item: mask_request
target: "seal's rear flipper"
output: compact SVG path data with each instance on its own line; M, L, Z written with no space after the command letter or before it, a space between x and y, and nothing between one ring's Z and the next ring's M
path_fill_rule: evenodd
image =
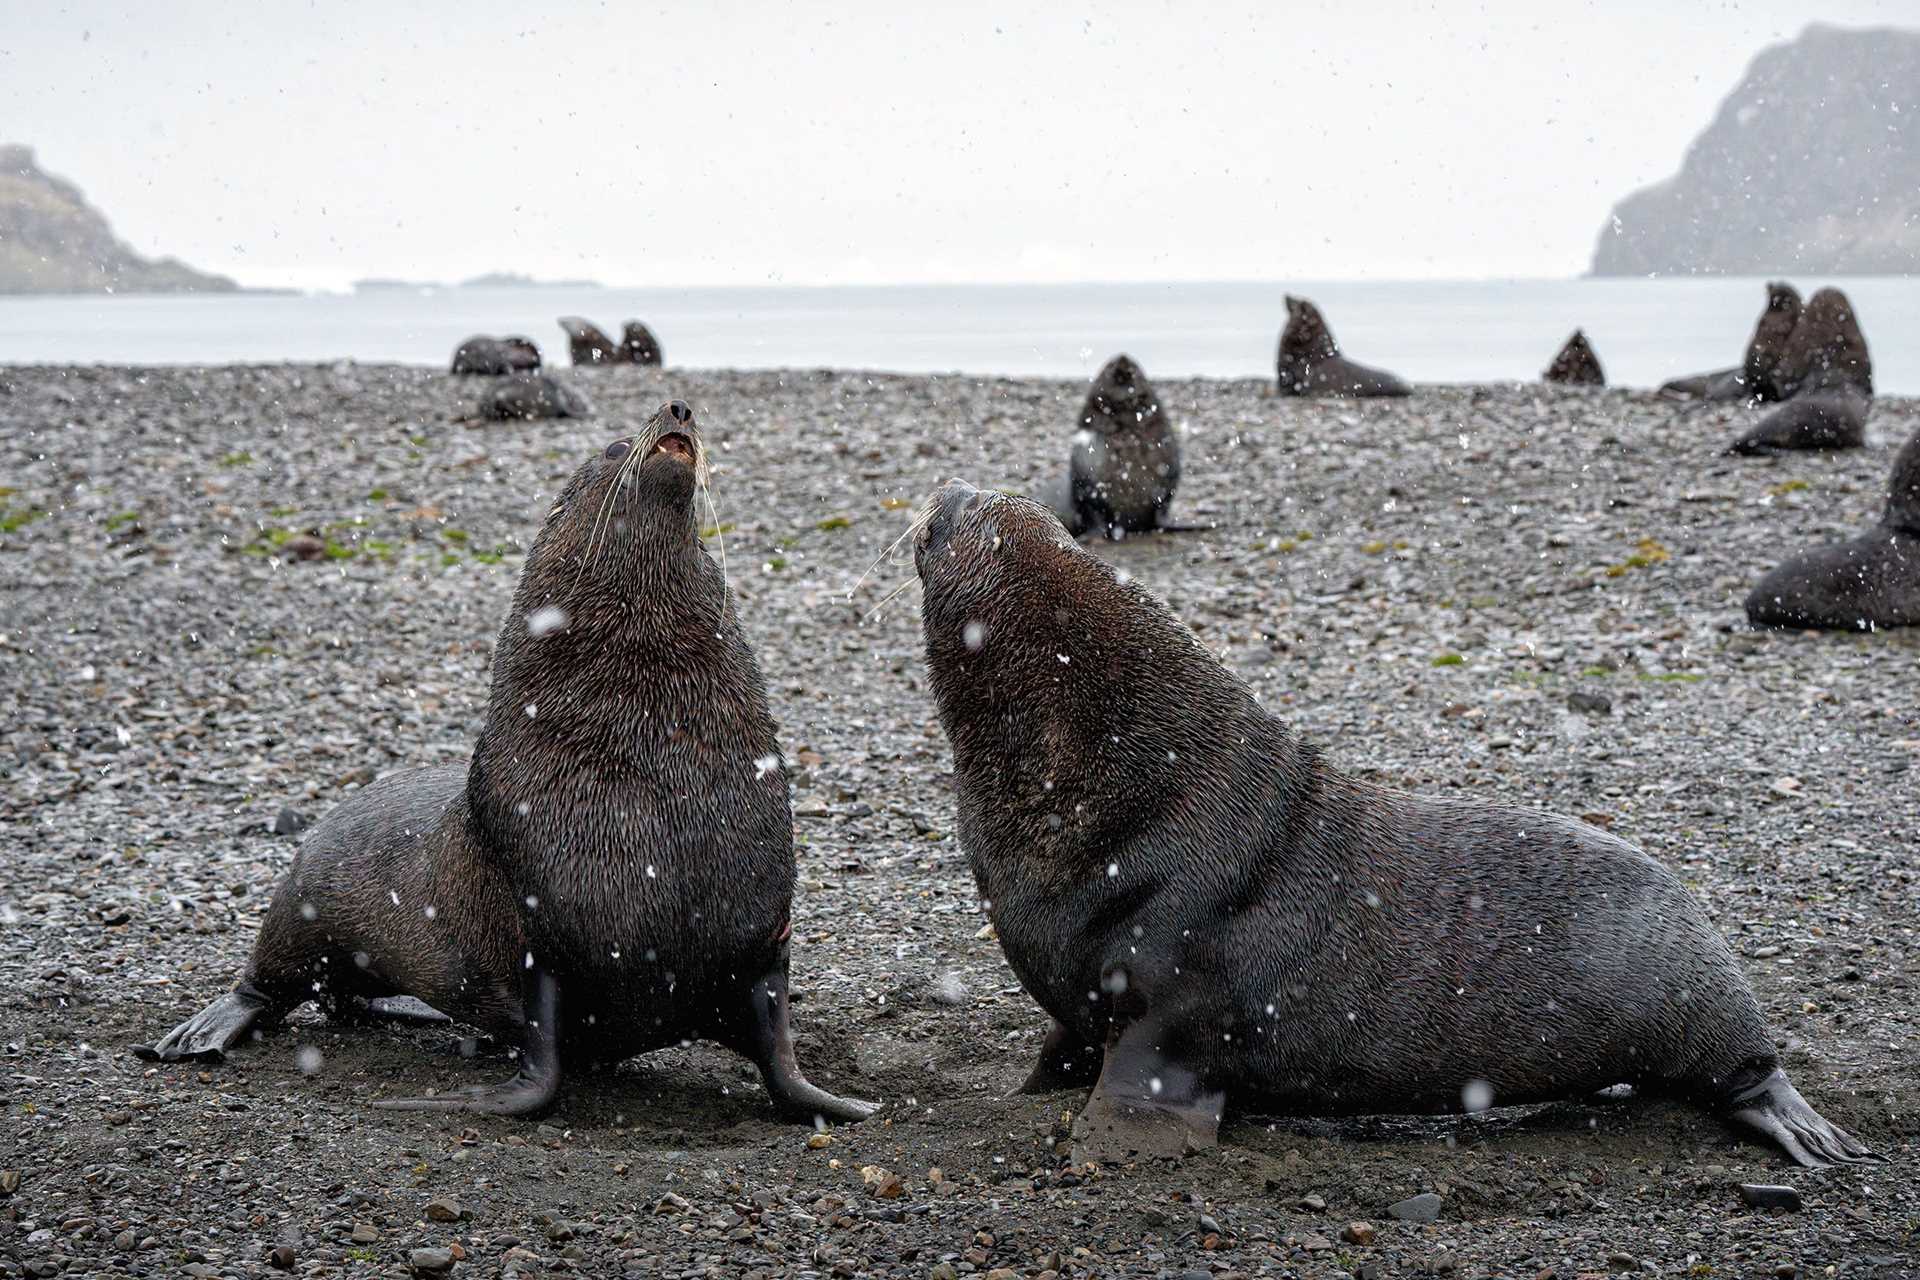
M1157 1046L1165 1030L1157 1023L1135 1022L1108 1048L1100 1079L1073 1126L1072 1160L1117 1163L1140 1158L1177 1158L1217 1146L1224 1091L1207 1087L1194 1072L1175 1059L1165 1057Z
M1824 1120L1801 1096L1778 1068L1751 1087L1737 1091L1729 1101L1728 1121L1752 1130L1778 1144L1795 1163L1819 1169L1834 1163L1862 1163L1881 1159L1844 1131Z
M364 1011L366 1016L392 1022L415 1024L445 1024L453 1021L449 1016L413 997L400 996L396 997L374 997L365 1002Z
M272 1005L265 995L249 983L242 983L239 987L214 1001L151 1045L134 1045L131 1050L136 1057L149 1061L221 1060L227 1051L253 1031L257 1023L272 1012Z
M372 1105L383 1110L464 1111L496 1115L532 1115L548 1110L557 1096L560 1079L558 1040L561 1000L558 982L544 966L536 963L528 970L523 986L527 1016L524 1025L525 1041L516 1075L500 1085L471 1087L431 1097L379 1100Z

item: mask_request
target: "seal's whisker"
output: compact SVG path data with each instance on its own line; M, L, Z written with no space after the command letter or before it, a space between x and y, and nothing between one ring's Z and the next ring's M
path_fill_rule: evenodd
M848 596L850 601L874 570L884 561L889 559L902 542L922 531L931 519L936 509L934 493L930 492L907 527L863 572L849 591Z
M724 526L711 492L707 477L703 470L696 469L696 475L701 493L707 504L713 523L714 534L719 552L719 561L723 580L730 580L728 576L724 536Z
M635 465L641 451L635 447L629 449L625 459L609 484L599 509L590 528L589 540L574 581L574 587L576 591L588 565L595 557L611 522L611 511L615 500L622 486L627 482L629 470Z
M862 624L872 620L877 613L900 594L908 587L919 581L918 573L909 576L892 589L865 614L861 620Z

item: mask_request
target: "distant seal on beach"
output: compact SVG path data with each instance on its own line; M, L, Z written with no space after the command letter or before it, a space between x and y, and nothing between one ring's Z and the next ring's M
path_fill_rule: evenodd
M1179 444L1157 395L1141 369L1128 355L1116 355L1099 372L1081 409L1072 443L1066 501L1051 501L1062 522L1076 535L1097 530L1109 538L1150 531L1162 523L1180 476Z
M1541 377L1544 382L1565 385L1601 387L1605 385L1605 376L1596 354L1582 330L1576 328Z
M457 374L499 375L540 369L542 357L537 347L530 339L519 336L496 337L477 335L466 340L456 349L451 364L451 372Z
M1872 630L1920 625L1920 432L1916 432L1897 456L1891 472L1887 502L1879 521L1858 537L1795 556L1766 574L1747 596L1744 609L1755 626L1813 629Z
M492 420L566 418L584 418L592 415L591 405L581 393L550 375L517 374L490 386L481 396L477 406L477 416Z
M699 539L693 499L706 456L690 408L677 400L576 470L532 545L496 645L488 715L470 762L391 774L346 799L310 830L272 901L240 984L138 1055L165 1060L218 1055L310 998L334 1010L401 993L520 1047L519 1072L510 1082L428 1098L380 1102L383 1107L519 1114L543 1110L556 1097L563 1061L610 1061L698 1036L715 1039L754 1060L778 1109L792 1117L858 1119L872 1109L810 1085L797 1064L788 1020L788 980L794 859L787 782L759 668L736 619L730 590Z
M1748 400L1775 401L1783 398L1774 372L1797 325L1802 308L1801 296L1791 284L1777 281L1767 283L1767 300L1739 367L1668 380L1659 389L1709 400Z
M1861 1145L1820 1117L1787 1081L1770 1031L1734 957L1693 897L1667 869L1633 846L1591 825L1527 810L1403 794L1343 776L1272 714L1156 599L1076 543L1039 504L952 481L936 493L915 537L930 685L953 752L957 834L1012 970L1055 1021L1028 1089L1095 1084L1075 1126L1074 1160L1170 1155L1213 1143L1226 1105L1309 1114L1453 1111L1574 1097L1623 1082L1692 1100L1773 1141L1802 1164L1871 1158Z
M1409 385L1395 375L1344 358L1323 316L1313 302L1286 294L1288 320L1280 339L1277 361L1278 388L1281 395L1320 395L1340 397L1394 397L1410 395Z
M1871 363L1865 338L1849 300L1841 290L1823 287L1808 300L1771 373L1771 386L1783 403L1730 445L1730 452L1745 454L1767 453L1785 449L1835 449L1861 446L1873 395Z
M636 320L625 322L621 344L621 350L625 363L646 366L657 366L663 363L662 349L657 339L646 325Z
M621 341L617 343L591 322L581 317L561 317L558 322L568 336L572 363L576 365L628 364L657 366L662 363L662 351L658 341L646 325L638 321L626 321Z

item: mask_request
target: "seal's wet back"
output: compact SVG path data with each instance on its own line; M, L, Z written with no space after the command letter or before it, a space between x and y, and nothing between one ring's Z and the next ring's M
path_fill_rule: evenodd
M411 770L381 779L338 806L310 832L272 902L241 985L140 1054L163 1059L221 1055L251 1031L313 997L337 1012L400 993L520 1046L520 1071L506 1084L384 1106L517 1113L544 1109L558 1090L562 1058L609 1061L695 1037L715 1038L755 1060L779 1109L799 1117L860 1118L872 1108L827 1094L806 1081L795 1062L786 1001L794 859L786 779L758 665L734 615L732 594L699 539L693 502L705 455L691 409L676 400L577 470L551 510L528 556L495 649L488 716L469 765Z
M1030 1089L1098 1082L1076 1125L1077 1159L1172 1153L1211 1143L1228 1102L1298 1113L1441 1112L1577 1096L1623 1082L1696 1100L1773 1139L1801 1163L1861 1159L1865 1149L1812 1111L1781 1073L1773 1039L1735 959L1691 896L1666 869L1633 846L1587 824L1521 809L1421 798L1345 778L1260 704L1165 607L1078 545L1038 504L952 482L937 494L916 546L930 680L954 755L958 834L1013 970L1055 1021Z

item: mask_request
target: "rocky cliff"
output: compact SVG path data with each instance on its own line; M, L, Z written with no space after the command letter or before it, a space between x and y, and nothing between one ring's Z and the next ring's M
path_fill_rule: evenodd
M1622 199L1601 233L1592 264L1593 275L1694 274L1807 275L1920 273L1920 30L1846 30L1814 24L1793 41L1763 49L1706 129L1690 146L1677 175Z
M0 146L0 293L234 291L238 286L228 278L199 272L171 258L146 260L116 238L103 215L88 205L77 187L38 169L32 150L22 145Z

